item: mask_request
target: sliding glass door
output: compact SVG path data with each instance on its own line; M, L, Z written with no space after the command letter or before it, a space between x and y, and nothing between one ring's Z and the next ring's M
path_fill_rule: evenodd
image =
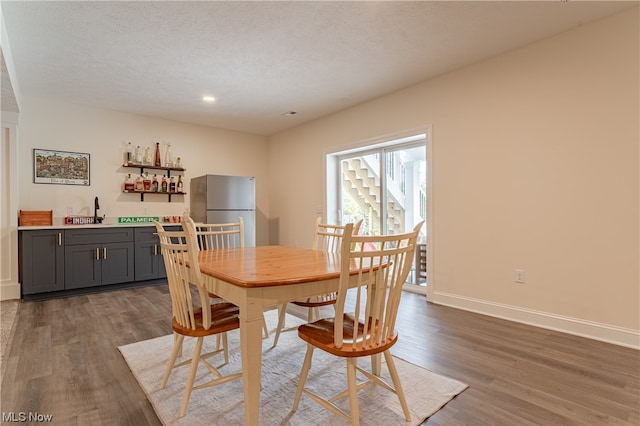
M339 196L339 217L342 223L354 222L363 218L362 232L369 235L396 234L410 231L419 222L426 219L426 166L426 141L423 137L409 142L388 144L382 147L369 148L339 156L338 174ZM426 267L419 262L414 265L414 270L409 279L410 283L426 286L426 276L421 269ZM426 226L422 227L419 242L424 242Z

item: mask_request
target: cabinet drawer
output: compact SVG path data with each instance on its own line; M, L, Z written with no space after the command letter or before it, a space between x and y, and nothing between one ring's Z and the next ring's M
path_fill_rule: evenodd
M134 238L134 228L130 227L124 228L110 228L98 229L94 228L65 230L65 245L92 244L97 244L117 242L133 242Z
M140 227L134 228L135 242L158 242L158 236L156 235L157 231L154 225L149 227ZM164 229L167 231L181 231L182 229L181 225L163 225Z
M138 242L157 241L159 236L155 235L156 231L155 225L154 227L142 227L134 228L135 242Z

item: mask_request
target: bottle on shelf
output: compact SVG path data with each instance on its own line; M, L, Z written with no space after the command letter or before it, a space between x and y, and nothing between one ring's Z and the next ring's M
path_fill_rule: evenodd
M167 146L165 154L165 167L167 167L172 168L174 165L173 158L171 150L171 146L170 142Z
M145 172L143 179L143 183L144 191L150 191L151 189L151 179L149 176L148 172Z
M168 183L166 178L165 175L163 175L161 183L161 192L168 192Z
M181 193L185 192L184 191L184 189L183 182L181 174L178 178L176 189L176 192Z
M151 184L151 191L154 192L158 192L159 188L159 184L158 179L156 174L154 174Z
M154 166L156 167L160 167L162 166L161 161L161 156L160 151L159 142L156 142L155 153L155 161Z
M133 192L135 189L135 185L134 181L131 176L131 174L128 174L124 184L124 191L127 192Z
M172 193L176 192L176 184L175 177L173 176L171 176L169 184L169 192L173 192Z
M125 157L125 165L129 165L133 164L134 158L134 149L132 143L129 141L126 148Z
M176 160L174 167L175 166L177 168L183 168L181 157L177 157Z
M150 149L151 148L147 147L145 149L144 161L143 164L146 165L152 165L152 160L151 156Z
M136 180L135 189L135 191L143 191L144 189L144 183L142 175L139 175Z
M142 164L143 159L141 150L139 144L135 149L135 164Z

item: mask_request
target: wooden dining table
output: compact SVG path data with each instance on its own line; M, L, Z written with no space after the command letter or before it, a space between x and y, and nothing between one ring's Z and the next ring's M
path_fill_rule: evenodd
M207 289L220 297L237 305L240 313L240 335L244 398L245 425L255 425L259 424L262 348L262 329L264 309L305 297L321 294L337 290L340 272L340 254L295 247L279 246L259 246L251 247L200 251L198 256L200 267Z

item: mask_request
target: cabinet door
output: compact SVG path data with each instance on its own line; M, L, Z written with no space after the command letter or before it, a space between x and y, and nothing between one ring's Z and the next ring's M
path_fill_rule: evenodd
M20 231L20 276L22 287L22 293L26 295L60 290L64 290L64 261L63 230L39 230L35 231Z
M102 285L104 285L134 281L134 243L130 242L118 243L103 244L100 251L102 266Z
M101 249L99 245L90 244L88 245L74 245L65 247L65 289L73 289L96 286L100 285L102 281L101 274L102 276Z
M160 247L160 242L156 238L156 241L152 241L140 242L135 244L135 280L140 281L152 279L162 278L166 277L166 273Z

